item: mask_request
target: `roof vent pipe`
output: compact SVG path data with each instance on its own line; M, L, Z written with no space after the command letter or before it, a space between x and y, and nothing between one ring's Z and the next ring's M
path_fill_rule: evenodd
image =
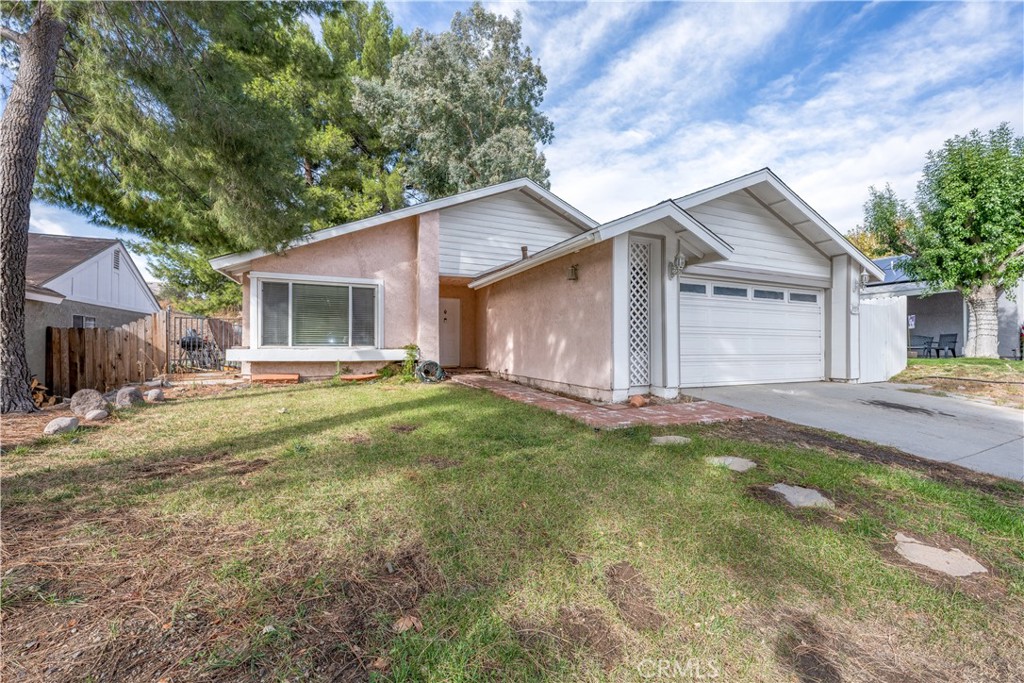
M522 259L524 259L524 260L528 258L528 248L526 245L522 245L524 246L521 246Z

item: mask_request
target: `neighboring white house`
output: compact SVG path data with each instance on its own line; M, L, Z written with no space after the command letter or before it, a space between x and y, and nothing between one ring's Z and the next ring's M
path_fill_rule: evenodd
M957 334L956 353L962 356L964 345L970 332L967 304L959 292L952 290L929 293L927 283L913 280L904 274L898 265L904 256L875 259L875 263L885 272L884 281L868 284L862 296L866 299L900 296L906 297L908 325L913 324L908 334L931 337L937 341L941 335ZM998 303L998 351L1000 356L1006 358L1020 358L1020 332L1024 319L1024 279L1011 290L1000 297Z
M44 382L46 351L46 327L118 327L160 310L159 305L123 244L119 240L30 233L26 274L25 330L28 361L31 373Z

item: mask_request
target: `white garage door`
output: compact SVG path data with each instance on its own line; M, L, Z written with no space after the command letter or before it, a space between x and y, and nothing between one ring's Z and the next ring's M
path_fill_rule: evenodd
M775 285L687 279L680 282L680 386L687 387L819 380L824 377L823 338L823 290L795 289Z

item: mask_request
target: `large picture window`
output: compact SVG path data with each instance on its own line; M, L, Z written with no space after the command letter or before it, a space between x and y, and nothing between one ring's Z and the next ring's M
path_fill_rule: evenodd
M345 284L267 281L261 281L261 346L318 346L377 347L377 287Z

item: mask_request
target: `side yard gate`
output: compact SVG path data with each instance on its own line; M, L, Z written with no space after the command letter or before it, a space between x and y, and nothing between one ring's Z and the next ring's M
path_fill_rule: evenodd
M883 382L907 368L907 298L902 296L865 299L860 300L859 312L860 332L860 383Z
M241 343L241 325L230 321L188 315L167 309L117 328L46 328L46 385L55 396L69 396L80 389L89 388L105 391L132 383L139 383L162 374L204 371L218 371L226 369L225 350Z

